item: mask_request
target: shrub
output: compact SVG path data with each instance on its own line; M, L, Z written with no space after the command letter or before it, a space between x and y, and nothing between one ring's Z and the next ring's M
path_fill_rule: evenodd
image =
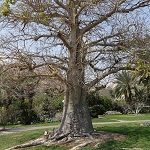
M52 122L54 117L57 112L62 111L63 104L62 102L63 98L62 95L53 96L46 94L40 94L36 96L35 95L33 103L34 109L39 117L41 122Z
M88 94L87 99L89 107L96 105L103 105L104 106L106 110L110 110L112 106L112 104L111 99L105 96L102 96L95 92L92 92Z
M8 117L8 110L4 107L0 107L0 123L3 127L4 130L5 128L6 123L7 125Z
M17 104L17 113L18 111L17 121L20 121L21 124L31 124L31 122L39 122L39 119L36 112L34 111L36 110L30 109L29 108L29 103L27 101L23 101Z
M98 115L103 115L106 111L111 110L112 104L111 99L107 98L109 97L99 95L99 94L95 92L90 92L92 93L89 93L87 97L88 105L90 109L90 113L91 117L98 117Z
M96 118L98 118L98 115L103 115L106 111L105 107L102 105L95 105L91 107L90 108L90 113L91 117Z
M117 111L123 113L124 112L124 108L120 105L118 103L114 102L113 104L112 102L112 106L111 110L113 111Z

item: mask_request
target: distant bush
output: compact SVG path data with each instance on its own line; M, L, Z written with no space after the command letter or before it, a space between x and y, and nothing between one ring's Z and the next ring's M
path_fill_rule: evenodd
M112 102L112 106L111 110L113 111L117 111L123 113L124 113L124 109L123 106L119 105L118 103L114 102L113 104Z
M97 118L99 114L100 115L103 115L106 111L111 110L112 104L111 99L107 98L109 97L99 95L99 94L95 92L92 92L88 94L87 99L90 112L91 117Z
M8 114L8 110L4 107L0 107L0 125L4 126L3 127L4 130L5 128L5 127L8 121L8 116L9 118Z
M37 114L40 119L41 122L52 122L54 117L55 117L55 114L62 111L63 106L62 99L63 101L63 96L61 95L56 96L52 96L47 94L41 94L36 96L35 95L33 103L34 109L35 110Z
M145 107L141 109L140 112L141 113L145 113L143 114L147 113L150 113L150 108L149 107Z
M103 105L105 107L106 111L111 109L112 105L112 103L111 99L105 96L102 96L95 92L90 92L87 97L87 99L89 107L96 105Z
M103 115L106 111L104 106L102 105L95 105L91 107L90 108L90 113L91 117L96 118L98 118L98 115Z
M8 123L11 124L19 124L17 123L24 124L31 124L33 122L39 122L39 118L38 118L37 114L34 109L29 108L29 104L27 100L23 100L25 101L17 101L13 103L9 106L9 109L8 109L10 113Z

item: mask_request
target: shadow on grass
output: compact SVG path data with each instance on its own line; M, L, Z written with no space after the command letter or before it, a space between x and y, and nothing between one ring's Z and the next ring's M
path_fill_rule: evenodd
M128 125L130 124L126 124L124 125L120 125L114 126L114 125L102 127L98 127L97 130L118 133L126 135L129 137L128 140L120 141L109 141L103 144L99 149L102 150L120 150L122 148L142 148L144 150L148 150L150 147L150 128L148 127L143 127L138 124L134 125L135 124Z

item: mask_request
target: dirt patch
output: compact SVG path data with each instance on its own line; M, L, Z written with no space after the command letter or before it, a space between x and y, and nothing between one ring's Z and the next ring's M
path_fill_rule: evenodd
M127 136L115 133L113 133L102 131L100 131L95 133L94 132L93 136L89 137L79 137L73 138L73 139L68 137L67 139L63 139L63 141L57 141L53 142L51 141L47 141L47 142L43 144L49 146L51 146L56 145L68 147L71 149L69 150L76 150L80 148L81 147L89 146L90 147L100 147L100 145L108 141L119 140L126 140L128 137Z

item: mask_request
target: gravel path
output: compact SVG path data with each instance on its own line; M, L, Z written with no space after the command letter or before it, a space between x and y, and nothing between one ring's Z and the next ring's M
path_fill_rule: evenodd
M57 125L53 126L46 126L32 127L18 128L13 128L7 129L4 131L0 131L0 135L7 134L9 134L17 132L27 131L39 129L49 129L58 128L59 126L60 125ZM150 120L135 120L131 121L133 120L128 121L120 120L116 120L120 122L101 122L93 123L93 125L99 125L110 124L114 124L129 123L133 123L136 122L134 123L138 122L141 123L139 122L143 123L142 122L150 121Z

